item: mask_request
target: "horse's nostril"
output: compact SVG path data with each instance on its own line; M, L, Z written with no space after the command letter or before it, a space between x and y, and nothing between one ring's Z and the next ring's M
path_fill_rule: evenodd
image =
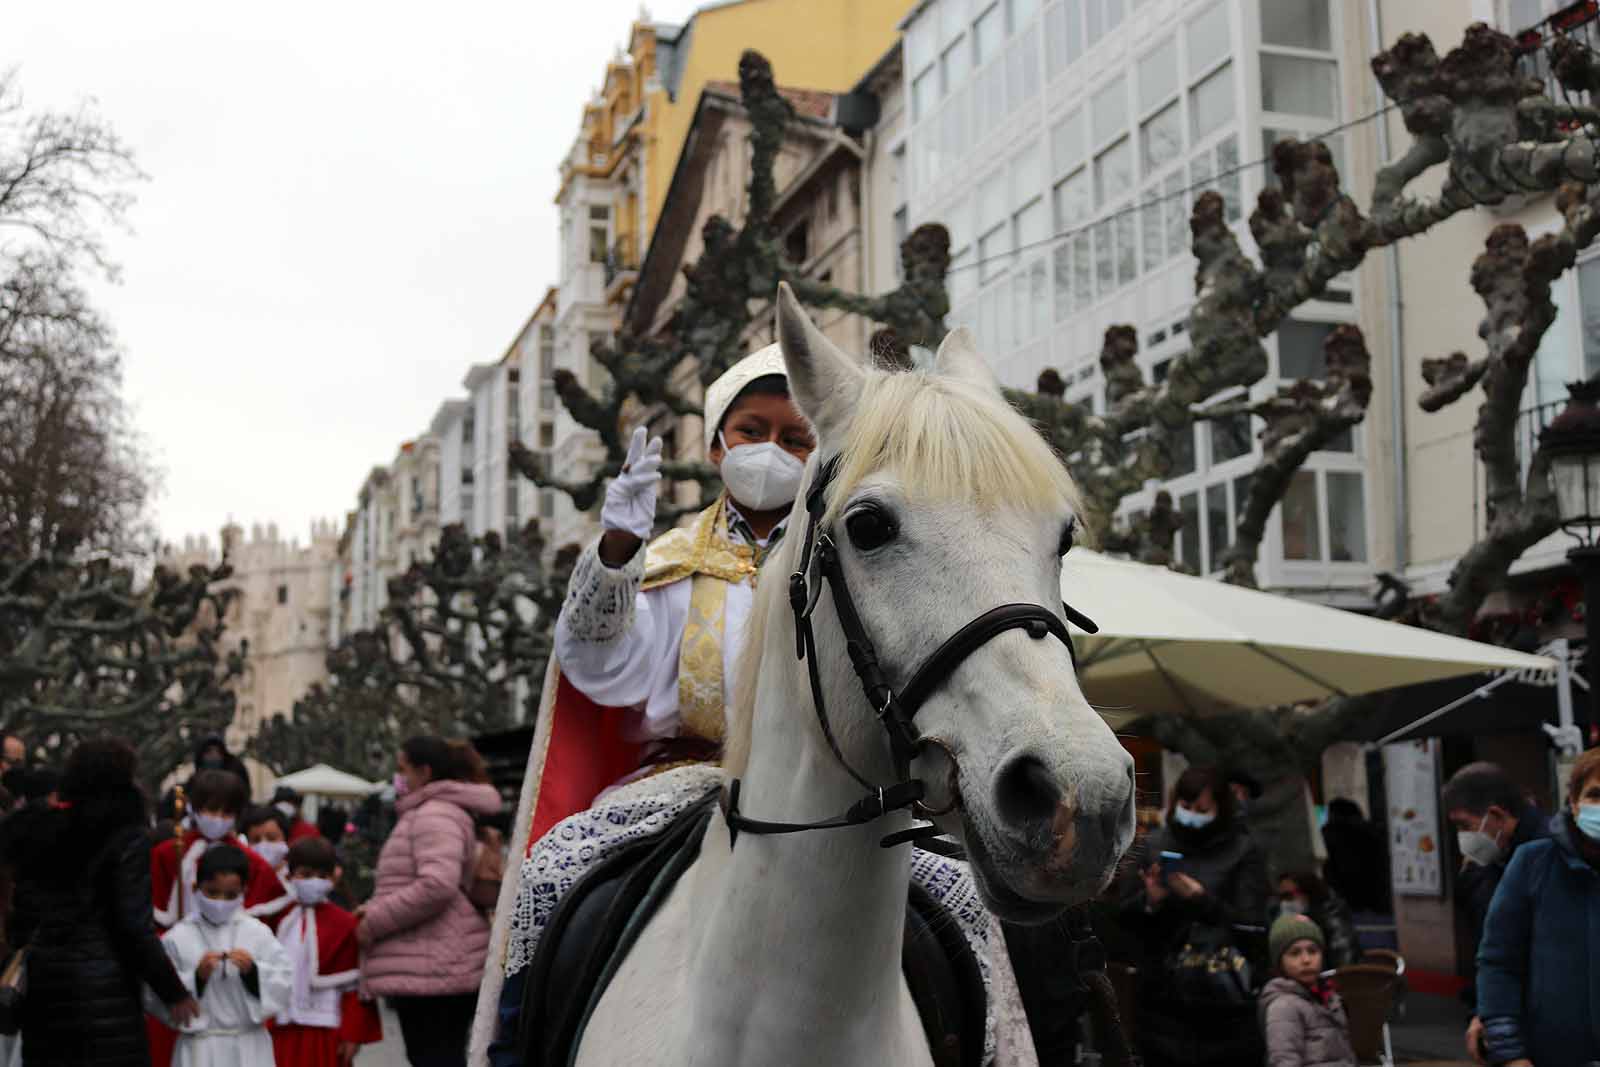
M999 813L1006 822L1015 825L1043 822L1048 825L1054 818L1062 798L1061 790L1042 761L1025 753L1013 757L1002 769L997 777L996 800Z

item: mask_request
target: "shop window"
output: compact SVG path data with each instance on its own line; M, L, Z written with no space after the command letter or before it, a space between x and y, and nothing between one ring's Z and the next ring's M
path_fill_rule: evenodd
M797 265L804 264L809 258L809 229L806 221L802 220L793 226L784 237L784 249L786 258L793 264Z
M1261 71L1262 106L1266 111L1331 119L1338 117L1337 65L1334 61L1262 52L1260 57Z
M1188 22L1185 29L1189 63L1188 70L1193 74L1203 71L1230 53L1228 5L1220 1Z
M1360 473L1330 471L1325 474L1328 498L1329 558L1335 562L1365 562L1367 558L1363 485L1363 477Z
M1193 473L1197 468L1197 455L1195 430L1192 425L1185 427L1172 435L1172 446L1173 466L1171 477L1176 478ZM1156 372L1161 376L1157 381L1163 381L1171 364L1169 360L1159 365L1152 374L1153 380Z
M1132 151L1128 139L1123 138L1096 157L1093 165L1095 181L1095 204L1097 210L1126 195L1133 187Z
M1294 474L1283 496L1280 507L1282 522L1284 557L1288 560L1320 561L1322 557L1320 541L1320 525L1315 472L1302 469Z
M986 282L1004 272L1006 268L1006 261L1012 250L1009 227L1003 222L979 238L978 251L980 281Z
M1261 20L1261 37L1263 44L1284 46L1324 52L1331 51L1332 39L1329 0L1269 0L1260 4Z
M1234 118L1234 94L1232 82L1232 63L1228 62L1194 86L1190 93L1190 114L1191 137L1196 143Z
M1125 78L1119 77L1091 97L1091 126L1094 144L1098 146L1122 135L1127 127L1127 94Z
M1250 453L1253 448L1251 433L1251 418L1247 415L1241 414L1208 421L1210 445L1210 465L1217 465Z
M1151 175L1182 154L1183 142L1181 119L1177 102L1173 102L1142 123L1140 129L1141 160L1144 174Z
M1139 60L1137 66L1138 105L1141 113L1147 112L1176 95L1178 87L1177 40L1169 39Z
M1588 379L1600 373L1600 258L1594 258L1581 263L1576 273L1580 302L1580 317L1582 362L1581 377Z
M1225 551L1231 543L1231 531L1227 503L1227 484L1212 484L1206 488L1205 497L1208 546L1208 573L1221 570Z
M1085 143L1085 121L1083 109L1077 108L1053 126L1051 133L1052 157L1054 172L1060 174L1077 168L1086 158Z
M1197 493L1191 492L1179 496L1178 507L1180 521L1179 532L1179 557L1185 566L1194 571L1199 573L1201 557L1199 502Z
M1277 331L1279 358L1279 377L1291 380L1306 379L1321 380L1326 374L1326 364L1323 346L1326 339L1335 330L1333 324L1284 319Z

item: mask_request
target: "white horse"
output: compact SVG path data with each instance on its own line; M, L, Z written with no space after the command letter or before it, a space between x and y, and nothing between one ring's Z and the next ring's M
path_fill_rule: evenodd
M911 827L911 814L901 809L865 825L776 836L730 832L715 814L698 855L619 968L583 1033L579 1067L625 1064L876 1067L932 1063L924 1033L900 969L911 848L879 846L885 833ZM777 325L794 397L819 434L806 486L837 456L820 530L830 531L847 588L891 685L898 687L964 622L997 605L1020 602L1060 611L1061 556L1070 542L1076 495L1067 473L1039 435L1007 404L965 330L955 330L940 347L934 371L888 373L863 367L822 336L785 286L779 292ZM1081 693L1065 643L1009 628L970 650L916 711L916 729L943 744L922 746L909 771L926 784L929 808L953 807L936 822L966 845L984 902L1003 919L1040 922L1102 890L1133 836L1133 762ZM864 795L820 730L784 582L803 556L808 520L803 489L781 546L765 565L724 760L727 775L742 780L739 810L748 819L796 823L834 817ZM894 783L897 766L846 651L834 590L822 592L812 617L821 690L841 755L867 779Z

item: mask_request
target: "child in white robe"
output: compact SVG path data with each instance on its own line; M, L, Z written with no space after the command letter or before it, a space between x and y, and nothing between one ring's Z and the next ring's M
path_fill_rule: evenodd
M184 984L200 1002L200 1016L180 1030L173 1058L173 1067L274 1067L273 1044L265 1023L287 1007L293 980L292 968L277 938L265 924L243 912L242 903L250 871L250 861L239 848L219 844L200 857L195 888L197 910L173 927L162 942Z

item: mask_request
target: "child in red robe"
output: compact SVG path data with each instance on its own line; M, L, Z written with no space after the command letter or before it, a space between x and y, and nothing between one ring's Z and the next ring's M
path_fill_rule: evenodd
M205 770L194 776L188 791L189 825L180 838L163 839L152 851L152 892L156 922L164 931L195 910L193 890L199 858L212 846L222 841L236 846L245 852L251 867L244 907L245 912L273 927L292 900L270 865L237 834L236 821L249 800L246 785L236 775L226 771Z
M197 910L194 900L199 858L215 844L226 843L238 847L247 857L251 869L244 896L244 911L273 928L292 901L272 867L239 837L235 823L249 800L247 784L233 772L219 770L201 770L191 781L186 799L189 813L188 825L179 837L163 839L151 851L151 883L155 922L163 933ZM169 1067L177 1035L157 1019L147 1016L147 1034L153 1067Z
M375 1004L361 1000L356 989L360 975L355 916L327 900L333 886L337 861L334 847L318 835L295 842L288 851L289 887L297 902L287 911L276 934L293 964L294 976L289 1006L272 1027L275 1060L278 1067L349 1067L359 1046L382 1040L381 1021Z

